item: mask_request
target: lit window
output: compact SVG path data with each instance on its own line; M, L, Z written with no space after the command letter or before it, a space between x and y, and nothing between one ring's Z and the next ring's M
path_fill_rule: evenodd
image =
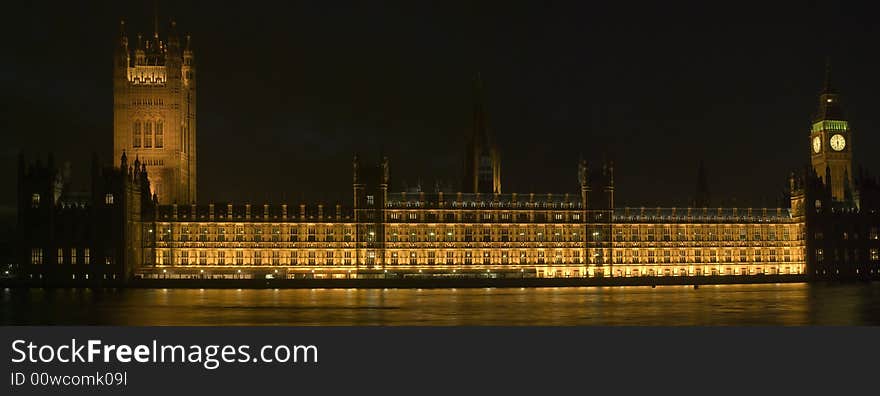
M153 123L149 122L144 122L144 131L143 148L151 148L153 145Z
M140 121L135 121L133 125L133 129L132 134L133 141L132 145L135 149L141 147L142 143L141 126Z
M43 253L42 249L38 248L32 248L31 263L32 264L42 264L43 262Z
M62 248L58 248L57 251L57 263L59 264L63 264L63 250Z
M159 120L161 121L157 121L155 128L155 142L154 146L157 148L162 148L164 144L164 128L163 121Z
M32 195L32 207L35 208L39 207L40 203L40 194L35 193L33 194Z
M84 264L89 264L90 262L90 252L89 248L84 248L83 263Z
M114 195L109 193L105 195L105 204L110 205L114 204Z

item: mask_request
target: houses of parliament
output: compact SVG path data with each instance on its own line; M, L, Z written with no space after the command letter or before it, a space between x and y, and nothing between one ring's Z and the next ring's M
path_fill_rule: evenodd
M840 96L828 77L818 97L817 114L793 143L802 146L811 164L789 175L790 206L769 208L711 207L705 180L700 181L696 201L690 207L620 207L616 205L614 162L572 161L571 176L578 179L579 190L552 192L504 192L501 183L502 158L489 125L479 76L476 81L473 125L465 148L460 191L397 190L392 182L392 159L353 157L351 164L351 193L351 204L314 202L244 203L214 202L197 197L196 68L189 36L181 40L172 21L163 40L157 25L152 37L130 40L122 23L113 62L114 109L113 130L114 166L101 166L97 158L93 159L90 192L70 191L54 161L27 163L22 154L18 170L20 250L20 277L32 280L98 283L160 278L237 279L327 279L467 277L524 278L682 277L790 275L808 278L875 278L880 276L880 218L877 179L853 170L853 133L845 116Z

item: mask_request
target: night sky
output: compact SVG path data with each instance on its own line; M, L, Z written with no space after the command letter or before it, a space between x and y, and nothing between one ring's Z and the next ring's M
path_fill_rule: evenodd
M854 133L856 162L880 173L880 159L873 154L880 141L880 59L876 10L850 2L731 5L680 5L615 2L530 3L414 2L244 2L234 5L161 1L158 7L162 30L173 16L181 33L191 33L198 71L198 143L199 201L349 201L351 196L351 155L377 159L382 151L390 157L393 190L439 179L457 184L473 106L472 79L480 71L485 84L490 126L502 153L503 192L575 192L578 156L597 161L606 156L615 158L618 205L685 206L694 194L698 162L704 159L714 202L774 207L791 168L808 163L808 135L828 56ZM125 19L133 43L137 32L152 33L153 5L150 0L127 2L19 2L6 10L3 59L0 68L4 144L0 153L0 205L7 214L15 205L16 154L22 149L29 160L53 151L58 162L71 161L77 184L87 186L90 153L95 151L108 163L112 152L112 57L120 19Z

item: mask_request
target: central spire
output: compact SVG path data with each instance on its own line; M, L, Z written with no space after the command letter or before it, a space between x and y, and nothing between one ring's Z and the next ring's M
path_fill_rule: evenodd
M822 90L819 96L819 101L817 113L814 118L813 122L828 120L844 120L843 110L837 90L832 83L831 68L831 62L830 57L826 58L825 73Z
M500 158L497 148L494 143L489 127L484 92L484 85L479 71L475 76L473 88L474 92L474 108L472 129L468 139L464 168L463 188L464 192L479 193L501 193L500 176Z
M830 56L826 57L825 74L822 93L825 94L832 94L836 93L833 88L832 84L831 75L831 60Z

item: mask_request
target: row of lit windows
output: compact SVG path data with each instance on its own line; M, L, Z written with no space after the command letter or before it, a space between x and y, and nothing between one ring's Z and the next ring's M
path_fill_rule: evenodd
M765 261L774 262L778 261L789 262L802 260L800 250L796 250L793 255L791 249L724 249L720 251L715 249L708 250L698 249L690 250L682 249L678 250L670 249L637 249L625 250L617 249L614 253L614 263L671 263L676 262L680 263L725 262L758 262Z
M832 258L834 262L848 262L850 261L857 262L861 259L860 249L833 249L832 252L833 256ZM867 251L869 260L873 262L880 261L880 249L876 248L871 248ZM820 263L824 262L826 258L825 251L822 247L815 250L815 255L816 261Z
M522 223L533 222L543 223L548 221L561 222L571 221L576 222L580 221L582 217L580 213L570 213L562 212L548 213L544 212L530 213L490 212L481 211L451 212L444 213L417 211L411 211L409 212L391 212L386 214L386 220L390 222L437 222L441 221L448 222L518 222Z
M132 147L137 148L163 148L164 142L164 124L162 120L150 121L146 121L136 120L132 126Z
M132 100L131 105L134 106L163 106L165 101L161 98L137 98Z
M554 202L540 201L536 202L526 201L509 202L493 201L463 201L453 200L449 202L453 208L540 208L553 209L557 208L564 209L568 208L570 209L579 208L582 204L575 202ZM391 200L384 206L394 208L418 208L426 206L426 203L421 201L401 201ZM454 193L449 196L455 198ZM372 196L367 196L368 199Z
M58 247L56 256L57 264L69 264L74 265L79 264L83 264L87 265L91 263L91 256L89 247L80 249L74 248L70 248L67 250ZM37 265L44 264L44 249L40 248L31 248L31 258L30 263ZM107 262L109 265L109 257Z
M729 227L697 225L693 226L676 226L663 225L659 226L615 226L615 241L704 241L774 241L778 240L789 241L794 237L798 240L802 240L802 233L796 231L795 226L783 225L727 226Z

